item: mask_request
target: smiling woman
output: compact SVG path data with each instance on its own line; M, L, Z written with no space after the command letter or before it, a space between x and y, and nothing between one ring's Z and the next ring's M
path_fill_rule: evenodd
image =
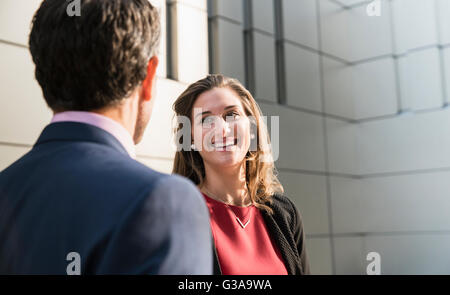
M201 94L194 103L194 114L196 110L207 110L195 116L192 125L194 144L196 148L200 147L199 152L205 165L206 170L219 165L223 167L234 167L240 164L245 157L250 146L250 121L238 96L230 88L215 88Z
M184 176L193 181L202 192L209 209L211 227L214 239L215 261L215 272L225 274L309 274L309 264L305 247L305 237L301 216L291 201L283 194L283 188L276 176L274 164L270 156L270 141L266 127L261 120L262 116L260 109L251 94L237 80L218 75L211 75L190 85L175 101L174 108L177 118L189 118L191 122L191 137L181 135L178 145L187 146L183 141L192 138L192 149L179 148L175 156L173 172ZM176 132L183 128L184 122L179 121Z
M191 118L191 136L194 149L179 149L175 156L174 172L186 176L201 188L207 186L207 181L211 182L215 168L220 167L220 174L228 172L234 175L238 173L240 181L247 182L248 197L260 208L271 212L271 208L264 204L270 201L270 196L277 192L282 193L283 189L274 173L274 166L273 161L267 161L270 151L270 142L266 128L261 119L262 115L260 109L250 93L243 87L239 81L219 75L210 75L203 79L198 81L188 87L178 98L174 104L174 110L178 118ZM237 141L234 148L229 147L223 153L223 146L229 145L231 141ZM242 205L241 198L233 198L233 204ZM184 136L181 135L179 144L183 145ZM176 131L182 128L181 121ZM253 134L254 139L250 140Z

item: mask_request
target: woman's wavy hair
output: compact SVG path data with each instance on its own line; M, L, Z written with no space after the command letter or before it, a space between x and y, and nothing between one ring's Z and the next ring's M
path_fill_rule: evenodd
M238 80L226 77L218 74L213 74L190 85L176 100L173 105L177 121L174 130L176 135L183 127L183 122L179 118L188 118L192 121L192 108L197 98L204 92L217 88L228 88L235 92L240 99L247 116L255 118L255 127L257 134L256 139L256 148L251 148L247 153L245 159L246 163L246 182L249 194L255 206L272 214L272 209L267 205L272 203L272 196L276 193L284 193L283 188L277 177L270 147L270 140L266 126L262 120L262 114L260 109L252 95ZM188 178L201 188L204 183L205 175L204 163L198 151L187 149L180 148L187 145L183 143L183 134L176 140L177 150L175 156L173 170L172 172Z

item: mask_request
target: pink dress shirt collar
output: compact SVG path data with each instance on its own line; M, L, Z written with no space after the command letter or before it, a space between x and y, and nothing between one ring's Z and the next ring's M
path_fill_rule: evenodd
M119 123L105 116L95 113L91 112L77 111L67 111L65 112L57 113L52 117L51 123L62 122L76 122L89 124L95 126L104 130L111 134L121 143L128 153L133 159L136 157L135 152L135 145L131 136L129 132Z

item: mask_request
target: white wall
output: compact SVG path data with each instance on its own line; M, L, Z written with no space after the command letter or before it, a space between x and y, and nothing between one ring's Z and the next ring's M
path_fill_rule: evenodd
M327 151L331 175L329 179L329 192L335 274L364 274L367 263L365 257L371 250L381 254L381 271L385 274L450 274L450 256L446 251L450 236L450 220L448 216L450 188L448 184L450 136L449 124L450 114L446 106L449 80L447 54L448 38L441 34L450 29L447 17L450 8L447 1L433 0L382 0L381 17L368 17L365 13L367 2L353 1L349 9L343 9L336 3L346 1L320 1L323 49L328 56L323 57L323 80L326 111L330 115L327 119ZM352 121L337 120L333 115L344 117Z

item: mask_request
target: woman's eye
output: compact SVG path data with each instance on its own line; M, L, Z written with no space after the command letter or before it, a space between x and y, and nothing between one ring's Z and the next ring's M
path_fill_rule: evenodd
M203 118L202 117L201 123L205 125L209 125L213 123L214 121L214 117L212 116L208 116Z
M240 114L238 112L234 112L234 111L229 113L228 112L227 117L230 117L234 120L236 120L240 118Z

